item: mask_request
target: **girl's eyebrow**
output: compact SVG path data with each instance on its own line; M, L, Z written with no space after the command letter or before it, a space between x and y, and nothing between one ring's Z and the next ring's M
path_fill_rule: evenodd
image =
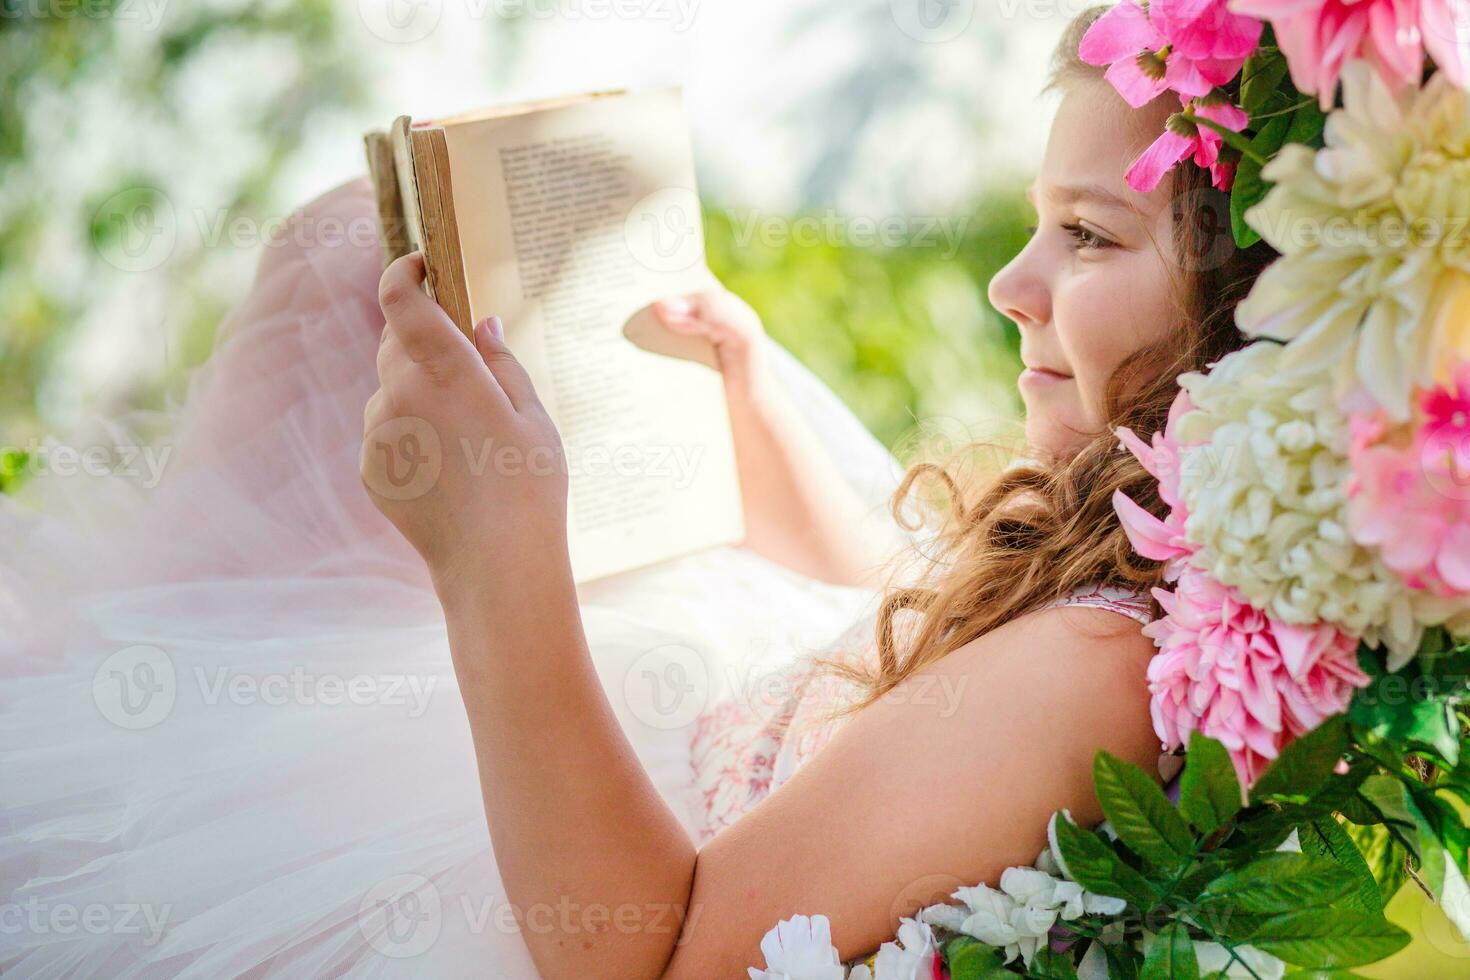
M1080 184L1076 185L1054 185L1046 188L1046 194L1055 203L1062 206L1071 205L1084 201L1115 210L1131 212L1137 211L1135 206L1102 185L1098 184ZM1038 188L1034 185L1026 191L1028 198L1035 202Z

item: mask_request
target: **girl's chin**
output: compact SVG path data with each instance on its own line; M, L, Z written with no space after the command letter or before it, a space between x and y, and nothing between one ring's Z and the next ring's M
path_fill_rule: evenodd
M1082 422L1075 413L1056 411L1055 406L1045 406L1033 404L1028 401L1025 422L1025 431L1027 442L1034 451L1052 458L1063 458L1079 451L1089 442L1086 423Z

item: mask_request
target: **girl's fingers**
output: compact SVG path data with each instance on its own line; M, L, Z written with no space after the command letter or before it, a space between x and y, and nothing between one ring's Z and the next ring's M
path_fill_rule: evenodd
M498 317L490 317L476 325L474 329L475 345L485 364L517 412L522 412L541 403L528 374L504 343L502 328Z
M412 359L419 362L442 358L450 360L465 354L465 339L444 310L421 289L426 273L422 252L413 252L394 261L382 275L379 287L379 302L389 329Z

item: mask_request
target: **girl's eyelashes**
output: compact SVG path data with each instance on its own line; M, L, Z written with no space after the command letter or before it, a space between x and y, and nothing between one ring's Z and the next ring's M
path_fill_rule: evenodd
M1117 243L1079 222L1063 223L1062 227L1072 238L1077 249L1102 249L1115 246Z

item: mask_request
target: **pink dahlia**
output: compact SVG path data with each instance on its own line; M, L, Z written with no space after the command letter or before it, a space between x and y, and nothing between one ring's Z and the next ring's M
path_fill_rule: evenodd
M1169 90L1186 98L1201 97L1232 80L1258 44L1264 26L1259 19L1230 11L1226 0L1153 0L1146 4L1123 0L1098 19L1085 35L1079 55L1090 64L1108 67L1106 78L1133 107L1141 107Z
M1463 0L1231 0L1231 11L1271 21L1298 91L1319 96L1324 110L1332 106L1343 65L1352 58L1370 60L1390 87L1417 86L1422 78L1426 48L1437 64L1458 85L1465 86L1470 55L1470 14Z
M1176 435L1178 420L1194 408L1187 393L1181 390L1172 404L1164 432L1154 434L1151 443L1145 443L1130 429L1122 427L1117 432L1123 446L1137 458L1145 470L1158 481L1161 501L1169 508L1168 516L1161 520L1139 505L1120 490L1113 497L1114 508L1135 551L1143 557L1167 563L1165 574L1170 581L1177 577L1181 562L1198 548L1186 540L1184 533L1188 512L1180 491L1182 446Z
M1168 749L1184 747L1195 729L1221 742L1227 748L1243 785L1250 786L1286 745L1348 708L1354 690L1370 682L1357 663L1358 640L1329 625L1299 626L1282 623L1241 600L1237 594L1194 567L1184 568L1174 591L1154 590L1166 616L1143 629L1159 648L1147 671L1155 731Z
M1391 428L1378 417L1353 418L1352 474L1348 486L1348 525L1355 540L1378 551L1383 563L1399 575L1408 587L1453 600L1470 599L1470 364L1462 364L1451 383L1426 391L1420 398L1418 426L1411 431Z

